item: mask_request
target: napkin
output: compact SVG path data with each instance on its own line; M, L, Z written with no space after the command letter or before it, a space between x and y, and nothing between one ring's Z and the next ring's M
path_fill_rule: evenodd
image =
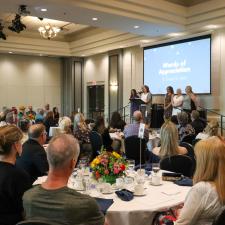
M97 201L97 205L98 203L100 210L104 213L102 214L106 214L106 213L108 209L113 203L114 202L113 199L109 199L97 198L96 196L95 200Z
M181 179L174 182L176 184L182 186L193 186L193 182L192 179L191 179L187 177L185 177L181 178Z
M124 201L128 201L132 200L134 196L133 197L133 192L130 191L126 189L121 189L123 190L117 191L115 192L118 197L122 200Z

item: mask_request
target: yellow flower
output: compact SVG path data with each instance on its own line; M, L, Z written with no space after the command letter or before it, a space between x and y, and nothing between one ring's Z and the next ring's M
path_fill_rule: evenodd
M100 161L98 157L97 157L90 163L96 165L100 163Z
M114 156L118 159L122 157L117 153L113 151L112 154Z

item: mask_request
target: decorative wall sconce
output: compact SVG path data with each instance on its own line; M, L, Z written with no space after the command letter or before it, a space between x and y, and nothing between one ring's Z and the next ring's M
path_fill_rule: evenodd
M115 91L119 90L118 89L118 85L117 81L111 81L110 84L110 90Z

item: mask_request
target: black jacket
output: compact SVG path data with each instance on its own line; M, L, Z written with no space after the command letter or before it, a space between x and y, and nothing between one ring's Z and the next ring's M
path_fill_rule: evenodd
M21 156L17 158L16 162L16 166L25 170L30 176L32 183L40 176L42 176L46 175L49 168L48 165L47 158L45 150L36 140L28 139L23 145L23 150Z

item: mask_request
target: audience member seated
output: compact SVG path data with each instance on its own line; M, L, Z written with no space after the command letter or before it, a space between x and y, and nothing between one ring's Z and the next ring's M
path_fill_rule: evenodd
M23 169L30 175L32 183L40 176L46 175L48 170L48 164L47 160L46 153L42 145L45 144L46 140L46 133L44 125L40 124L36 124L31 126L30 125L28 132L29 139L23 144L23 150L21 156L17 158L16 165L18 167Z
M3 126L7 125L6 119L6 115L11 111L6 107L4 107L0 115L0 127Z
M57 225L67 224L68 225L79 225L83 224L98 225L104 225L104 218L95 200L91 197L80 193L67 187L68 180L74 169L79 153L79 147L78 142L72 135L62 134L52 138L47 149L47 156L49 164L49 171L47 179L42 185L38 185L26 192L25 193L23 199L23 203L27 220L32 219L38 219L44 222L51 222Z
M89 162L91 159L93 154L92 153L92 149L90 139L90 130L86 124L85 121L85 119L82 113L77 113L74 118L74 134L75 138L77 138L80 144L81 151L80 152L80 158L88 158Z
M162 146L153 148L152 153L160 157L161 159L165 157L176 155L182 155L187 154L187 149L178 145L178 131L176 126L173 122L169 121L166 121L162 126L160 132L161 141L161 145Z
M55 127L56 125L56 123L53 116L53 112L51 111L49 111L46 116L44 120L44 123L48 137L49 137L49 133L50 127Z
M129 137L130 136L138 136L140 123L143 122L142 113L139 111L135 111L133 115L133 120L135 121L131 124L127 124L129 125L125 126L124 130L124 134L125 138ZM149 133L147 129L145 129L144 132L144 138L147 142L149 139Z
M24 106L19 106L19 111L17 115L18 121L25 119L26 117L25 111L26 107Z
M188 123L188 114L185 112L183 111L179 113L178 112L177 117L179 126L178 127L179 140L183 140L185 136L190 135L195 135L195 131L191 124Z
M60 117L58 121L59 128L60 128L62 133L71 134L72 134L72 128L71 130L72 123L70 118L66 116L62 117Z
M108 150L106 151L111 151L113 150L112 145L113 141L110 137L109 133L109 129L106 128L104 118L102 116L98 116L95 121L95 126L94 124L93 131L94 131L100 134L101 135L104 149Z
M191 120L192 120L191 124L195 131L195 135L196 135L204 130L205 126L205 123L202 119L201 121L199 113L197 110L193 110L191 113Z
M42 108L38 108L40 109L37 109L37 113L35 119L35 123L43 123L44 121L44 110Z
M23 134L22 141L21 139L21 144L24 144L28 139L28 131L30 124L29 120L25 119L24 120L20 120L18 126L19 124L19 127L21 130Z
M44 119L46 117L48 112L50 112L50 106L48 102L46 105L45 103L44 110Z
M207 125L203 132L199 133L196 137L196 141L197 139L201 139L203 140L208 138L212 136L218 136L219 126L219 124L217 120L211 120Z
M59 119L59 115L58 108L57 107L53 107L53 117L56 124L58 124Z
M28 106L28 111L26 113L26 118L30 120L35 120L36 114L36 113L37 112L33 111L33 107L31 106L32 105Z
M109 126L109 132L116 132L118 130L123 131L124 129L124 127L126 124L122 119L120 114L117 112L113 112L113 114L112 114Z
M0 128L0 216L0 224L5 225L14 225L23 219L23 214L22 197L24 192L31 187L31 183L28 175L24 171L19 169L15 167L16 155L21 154L22 146L20 142L23 136L22 131L14 125L7 125Z
M205 224L210 225L218 214L220 213L221 209L225 204L225 178L224 174L225 168L225 146L223 142L217 137L211 137L210 139L204 140L199 141L195 146L196 162L197 167L195 172L193 181L194 185L188 194L185 201L183 209L182 209L177 221L176 220L175 225L201 225Z

